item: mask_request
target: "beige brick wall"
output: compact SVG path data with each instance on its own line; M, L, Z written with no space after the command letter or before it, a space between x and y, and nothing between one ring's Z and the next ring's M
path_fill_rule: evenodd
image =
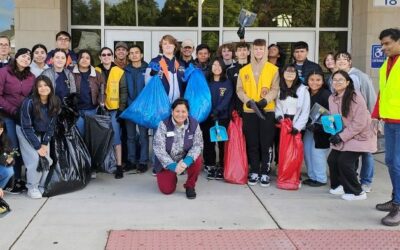
M351 53L353 57L353 65L362 70L372 77L376 90L378 87L378 69L372 69L370 60L371 56L371 48L373 44L381 44L378 38L380 33L383 29L395 27L400 27L400 8L378 7L373 6L373 0L353 0L352 34L351 45L352 49Z
M67 0L15 0L15 33L16 49L23 47L31 48L35 43L43 43L49 50L55 47L55 34L61 30L67 30L67 17L68 13L67 8Z

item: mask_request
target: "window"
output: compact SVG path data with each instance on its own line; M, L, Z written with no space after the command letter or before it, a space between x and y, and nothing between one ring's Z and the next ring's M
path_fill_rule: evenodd
M321 0L320 7L320 27L347 27L348 25L348 21L349 1L347 0Z
M219 27L220 0L204 0L202 4L202 26L205 27Z
M94 60L94 62L92 62L92 65L96 65L100 62L98 56L98 54L101 48L101 31L97 29L87 30L89 29L73 29L71 34L72 38L72 47L73 51L77 53L82 49L88 49L91 53L92 56Z
M71 24L74 25L100 25L100 0L72 0L71 5L72 10L71 13L72 13L71 18Z
M332 31L326 32L321 31L320 33L319 44L319 61L320 65L323 65L323 58L330 52L337 53L335 52L343 51L347 51L347 35L348 35L346 31L330 32Z
M105 12L105 24L107 25L130 26L134 26L137 24L136 23L135 0L105 0L104 6Z
M253 26L256 27L315 27L316 5L316 0L284 0L286 1L278 0L260 1L250 0L224 0L224 26L231 27L238 27L238 18L241 7L257 14L257 17Z
M217 31L203 31L202 34L202 42L203 44L207 44L210 48L211 52L211 58L216 55L216 51L218 50L219 44L219 32Z

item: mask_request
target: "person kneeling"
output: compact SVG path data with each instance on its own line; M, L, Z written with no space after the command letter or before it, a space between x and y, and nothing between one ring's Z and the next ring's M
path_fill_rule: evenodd
M153 146L155 156L155 162L154 167L157 174L157 181L160 191L165 194L170 194L175 191L177 182L177 175L187 170L188 179L184 185L186 191L186 195L188 199L192 199L196 198L195 185L199 174L201 170L202 162L201 154L203 147L202 133L198 122L193 118L189 116L189 105L187 100L180 98L173 102L172 107L172 116L160 123L154 137Z

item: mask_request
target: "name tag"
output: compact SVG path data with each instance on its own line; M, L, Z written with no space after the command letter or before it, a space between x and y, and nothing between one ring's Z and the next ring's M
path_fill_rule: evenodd
M169 137L174 137L175 135L176 134L172 131L170 131L166 133L166 136Z

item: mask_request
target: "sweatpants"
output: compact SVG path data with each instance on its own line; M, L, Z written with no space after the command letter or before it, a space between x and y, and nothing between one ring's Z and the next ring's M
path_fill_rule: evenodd
M209 118L207 120L200 124L203 136L204 147L203 151L204 165L211 166L216 166L216 147L215 149L216 144L215 142L211 142L210 137L210 128L214 126L215 126L215 122L213 119ZM217 142L219 151L219 158L220 168L224 169L224 150L225 142ZM229 123L229 119L223 119L218 121L219 125L225 127L227 131Z
M264 120L260 118L254 113L243 113L243 129L246 140L246 144L248 160L250 164L250 173L256 173L260 175L265 175L268 173L269 153L269 149L273 143L275 131L275 118L274 112L265 112L264 115L266 119Z
M328 157L328 163L330 172L330 176L331 188L334 189L341 185L342 185L345 193L350 194L358 195L362 192L361 185L358 179L357 174L355 162L359 158L361 154L360 152L340 151L332 149Z
M25 137L20 126L17 125L16 130L17 135L23 160L27 171L26 174L27 179L26 186L29 190L34 188L38 189L42 192L44 189L45 182L49 171L45 171L39 172L36 170L38 166L39 160L39 155L36 149L35 150ZM54 161L50 157L50 146L46 156L46 157L49 162L50 167ZM39 135L38 137L39 141L41 140Z
M177 173L163 168L157 175L157 181L159 189L163 194L171 194L176 190L177 180ZM185 184L184 185L185 188L194 188L201 170L202 164L202 160L201 156L199 156L190 167L187 168L187 180Z

